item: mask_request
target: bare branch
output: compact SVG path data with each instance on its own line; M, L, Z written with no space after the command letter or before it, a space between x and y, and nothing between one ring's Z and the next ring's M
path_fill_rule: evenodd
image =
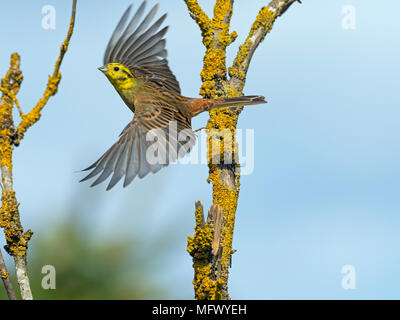
M269 4L268 6L274 9L275 9L275 15L278 17L285 13L285 11L296 1L300 3L302 2L299 0L272 0Z
M32 292L30 287L30 283L28 275L26 256L26 255L22 256L16 256L14 257L16 273L20 290L21 298L24 300L33 300L33 297Z
M17 300L13 286L10 280L8 271L4 261L2 253L0 248L0 275L3 281L9 300Z

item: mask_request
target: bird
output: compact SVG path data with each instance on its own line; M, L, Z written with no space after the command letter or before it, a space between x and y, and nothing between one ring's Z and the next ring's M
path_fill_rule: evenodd
M154 5L149 12L145 15L146 0L144 0L129 20L132 4L126 9L111 36L104 53L103 66L98 68L106 77L134 115L132 119L123 130L117 142L113 145L95 162L84 170L90 172L81 182L98 176L90 187L100 184L112 175L106 189L110 190L124 177L123 187L128 186L135 177L143 178L150 172L155 173L177 159L182 157L192 149L196 140L196 136L191 126L191 119L202 112L218 108L260 104L266 103L264 96L245 96L230 98L205 99L201 98L190 98L182 95L179 83L169 67L167 58L166 41L165 36L169 26L162 27L168 14L164 14L155 20L159 5Z

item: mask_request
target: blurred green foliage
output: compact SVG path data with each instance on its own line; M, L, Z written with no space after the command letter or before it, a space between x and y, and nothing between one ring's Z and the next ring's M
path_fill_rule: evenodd
M82 231L76 221L65 221L56 226L47 234L34 243L34 250L29 253L29 271L31 284L35 299L150 299L156 297L165 297L163 290L152 280L152 272L156 272L152 262L151 254L145 254L136 240L124 238L120 239L97 239ZM54 265L56 272L56 289L43 289L41 283L43 277L42 270L43 265ZM16 288L14 273L12 262L7 264ZM4 288L0 288L0 299L7 299Z
M167 253L171 247L173 231L171 227L165 228L165 232L155 232L150 236L146 231L134 226L140 224L140 217L150 223L149 215L145 216L143 212L139 212L137 217L132 217L132 207L123 205L106 225L106 230L99 230L98 223L99 218L98 207L102 207L102 200L96 196L92 198L87 195L79 195L78 201L71 201L75 207L64 211L57 222L48 222L39 230L34 230L34 235L29 245L28 256L28 268L34 299L168 299L167 292L157 279L157 276L168 263L169 257ZM56 273L56 289L43 289L41 283L44 276L41 269L46 265L51 265L55 267ZM14 265L12 259L3 251L4 257L18 296L19 295L14 274ZM4 287L0 283L0 299L7 299ZM88 203L97 205L91 207Z

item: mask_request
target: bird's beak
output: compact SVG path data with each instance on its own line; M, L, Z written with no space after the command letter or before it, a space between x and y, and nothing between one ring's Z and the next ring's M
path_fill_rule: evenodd
M108 71L108 68L105 66L101 66L103 67L100 67L97 69L104 73Z

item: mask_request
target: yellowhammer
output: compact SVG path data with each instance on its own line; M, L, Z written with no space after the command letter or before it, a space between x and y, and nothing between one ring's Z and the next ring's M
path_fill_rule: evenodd
M125 175L123 187L131 183L136 176L142 178L150 172L155 173L165 166L186 154L195 143L195 135L191 127L191 118L202 112L215 108L230 106L239 106L266 103L263 96L245 96L234 98L207 99L183 97L180 93L180 88L178 82L168 66L165 35L168 27L159 30L166 17L166 13L152 24L159 5L154 6L146 16L142 19L145 10L146 2L144 0L126 27L131 7L126 10L111 37L107 46L104 57L104 66L98 69L104 73L126 104L134 114L134 118L123 130L118 141L98 160L84 171L92 170L81 182L100 174L91 186L95 186L105 180L113 173L107 188L108 191Z

